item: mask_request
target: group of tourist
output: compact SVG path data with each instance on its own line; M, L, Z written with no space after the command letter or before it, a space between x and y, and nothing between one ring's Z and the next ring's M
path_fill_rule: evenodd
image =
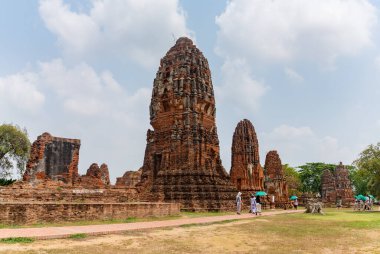
M366 198L364 198L365 200L355 197L355 199L354 210L363 211L368 211L372 210L373 205L374 203L374 199L369 196L363 196Z
M250 210L249 212L256 215L261 215L261 209L260 198L258 195L256 198L255 194L251 194L250 203ZM242 206L243 204L241 195L243 194L240 192L239 191L236 197L237 213L239 216L241 213Z

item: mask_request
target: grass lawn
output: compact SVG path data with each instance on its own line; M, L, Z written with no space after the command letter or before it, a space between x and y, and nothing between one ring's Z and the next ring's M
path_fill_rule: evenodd
M54 240L42 240L29 243L18 243L14 244L0 243L0 253L50 253L54 254L73 253L163 253L303 253L380 253L380 212L355 212L348 210L325 209L326 215L296 214L286 214L268 217L264 216L257 216L247 220L232 220L221 223L212 223L205 225L192 225L183 227L129 232L121 235L89 236L79 241L74 239Z

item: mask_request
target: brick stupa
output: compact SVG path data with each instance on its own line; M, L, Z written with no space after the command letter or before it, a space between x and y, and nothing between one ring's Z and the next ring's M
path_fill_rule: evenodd
M145 198L152 201L159 201L180 202L183 209L195 210L199 209L206 210L219 210L231 208L234 204L236 189L232 186L227 173L223 167L219 153L219 143L215 119L216 110L215 105L214 93L208 61L189 38L181 37L162 59L154 81L150 109L150 122L153 128L147 132L147 142L140 186L141 191L146 193Z
M252 124L249 120L245 119L238 123L233 136L231 152L232 152L231 159L231 169L230 173L232 181L239 191L248 192L260 191L264 189L264 173L260 164L258 139L254 128Z
M327 169L324 170L321 177L322 193L322 201L326 206L330 206L336 204L340 199L343 206L347 207L351 206L354 200L354 196L351 182L349 178L349 172L347 168L341 163L335 168L334 173Z
M268 152L266 156L264 169L265 167L265 189L270 199L274 196L274 205L277 207L281 207L288 206L289 202L288 189L285 176L280 157L277 151L273 150Z

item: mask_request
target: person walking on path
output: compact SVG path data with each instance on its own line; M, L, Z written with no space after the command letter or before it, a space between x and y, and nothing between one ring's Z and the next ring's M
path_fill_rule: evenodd
M251 200L251 210L252 214L258 215L257 214L257 205L256 198L254 194L252 194L251 197L250 202Z
M297 210L298 206L298 199L295 199L293 204L295 209Z
M242 193L239 191L236 197L237 213L239 216L241 213L242 200L241 195Z

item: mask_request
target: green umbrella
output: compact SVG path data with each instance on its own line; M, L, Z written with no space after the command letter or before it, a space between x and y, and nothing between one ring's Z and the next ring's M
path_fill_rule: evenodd
M290 197L290 200L294 200L298 199L298 197L294 195Z
M371 199L375 199L373 195L368 195Z
M366 197L360 194L355 197L359 200L366 201Z
M255 193L255 196L266 196L267 194L267 193L263 191L259 191Z

